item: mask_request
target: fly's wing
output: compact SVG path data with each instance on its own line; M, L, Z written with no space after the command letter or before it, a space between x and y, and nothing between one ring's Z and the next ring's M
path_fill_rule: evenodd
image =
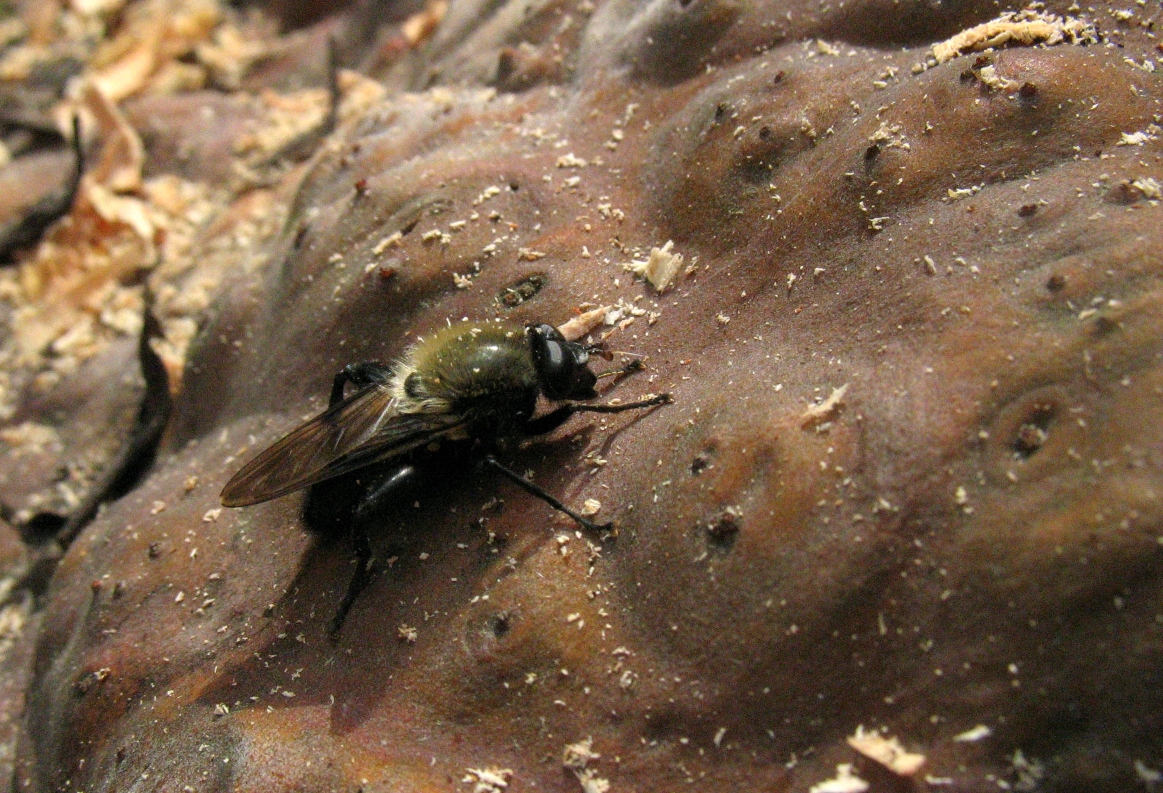
M400 413L397 399L393 398L387 386L377 384L357 392L296 429L253 459L232 477L221 493L222 505L229 507L239 507L267 501L350 471L421 447L464 424L464 419L452 414Z

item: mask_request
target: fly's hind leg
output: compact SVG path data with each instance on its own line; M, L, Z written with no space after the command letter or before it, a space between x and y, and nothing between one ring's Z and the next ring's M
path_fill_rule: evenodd
M356 567L344 596L328 627L328 634L334 640L338 635L354 602L366 587L372 576L372 569L374 562L370 540L366 525L361 523L353 528L352 537L355 554L354 561Z
M392 372L391 367L372 361L347 365L335 375L329 399L329 407L332 407L343 399L345 386L349 383L358 388L386 383L391 378Z
M421 478L419 470L411 463L396 469L371 489L356 508L352 516L351 533L354 552L354 562L356 566L343 599L329 625L328 632L332 639L337 637L353 604L370 582L375 573L375 558L372 550L369 530L376 514L387 502L401 491L415 486Z

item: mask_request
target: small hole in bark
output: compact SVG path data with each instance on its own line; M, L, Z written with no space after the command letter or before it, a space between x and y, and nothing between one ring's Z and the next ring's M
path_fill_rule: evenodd
M496 296L497 302L508 308L516 307L537 295L546 284L549 278L541 273L534 273L502 289Z
M26 541L35 543L52 537L63 527L67 520L65 516L49 512L38 512L24 525L22 533Z
M1025 420L1018 429L1012 445L1017 457L1024 459L1028 458L1038 451L1045 444L1049 437L1049 428L1058 411L1057 406L1051 403L1040 403L1033 406Z
M511 629L511 615L507 612L500 612L491 616L488 621L488 628L495 638L499 639L505 636Z
M731 549L735 543L740 529L739 523L741 516L738 510L729 506L707 525L707 533L708 541L714 548L725 551Z

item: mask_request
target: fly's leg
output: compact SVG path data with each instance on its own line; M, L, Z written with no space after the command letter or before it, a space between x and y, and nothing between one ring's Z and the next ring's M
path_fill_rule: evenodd
M367 586L374 573L374 562L369 533L369 518L398 490L412 486L418 477L416 468L410 464L395 470L362 497L359 504L350 515L351 534L356 568L336 614L330 622L328 632L333 639L337 637L354 602ZM343 400L345 388L349 383L357 388L386 383L392 376L391 368L377 362L371 361L348 365L334 376L328 407L333 407ZM313 488L308 500L308 513L326 514L329 510L313 502L326 501L327 483L321 483Z
M328 633L332 640L336 639L354 602L371 580L374 561L368 532L365 524L357 524L353 529L354 560L356 567L342 601L328 627Z
M672 402L671 394L665 393L644 400L614 405L594 405L571 403L562 406L542 416L532 419L526 423L523 429L523 434L530 436L540 435L550 432L560 426L574 414L586 412L593 413L617 413L629 410L648 408Z
M500 473L526 492L540 499L555 509L565 514L587 530L595 532L607 531L612 528L613 523L596 524L582 516L565 505L553 496L524 477L505 467L492 455L488 455L483 459L485 464Z
M597 374L598 379L610 377L619 377L644 370L645 366L641 359L635 358L620 367L602 372Z
M348 365L334 376L328 407L332 407L343 399L345 386L349 383L358 388L385 383L390 379L392 372L391 367L372 361Z
M524 425L523 432L527 437L548 433L560 426L574 414L583 412L600 413L619 413L624 411L648 408L672 402L671 394L665 393L644 400L616 405L592 405L573 403L566 404L542 416L529 421ZM492 454L484 458L485 464L502 474L519 487L570 517L585 529L598 532L611 530L613 523L595 524L569 508L553 496L524 477L501 465Z
M375 572L375 560L372 550L369 531L372 519L385 503L396 496L398 492L415 486L422 475L414 465L408 464L397 469L371 489L356 508L352 517L351 531L354 554L355 569L343 599L329 625L328 632L333 639L337 637L353 604L370 582Z

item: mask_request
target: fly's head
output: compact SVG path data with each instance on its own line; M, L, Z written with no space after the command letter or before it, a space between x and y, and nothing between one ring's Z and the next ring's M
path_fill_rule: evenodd
M583 400L595 398L597 394L594 387L598 377L588 368L589 352L584 346L566 340L558 330L551 325L542 323L527 326L526 331L534 364L543 392L549 400Z

